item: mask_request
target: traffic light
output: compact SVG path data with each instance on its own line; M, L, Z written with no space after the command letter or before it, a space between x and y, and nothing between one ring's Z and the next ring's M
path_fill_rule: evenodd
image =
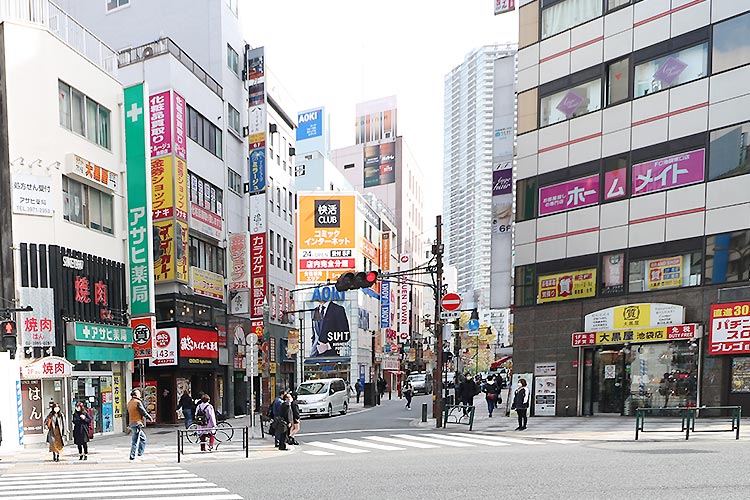
M371 288L379 278L379 271L371 271L369 272L348 272L339 276L335 285L337 291L342 292L366 288Z
M0 332L2 332L2 346L4 350L9 351L11 359L14 359L17 347L17 329L16 322L11 320L5 320L0 323Z

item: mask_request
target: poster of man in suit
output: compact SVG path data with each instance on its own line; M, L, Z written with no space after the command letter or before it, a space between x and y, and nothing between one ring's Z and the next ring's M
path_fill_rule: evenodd
M341 301L341 305L331 300L325 300L321 298L312 302L313 308L311 312L312 326L312 339L309 357L347 357L351 355L351 349L350 345L351 333L346 309L347 301Z

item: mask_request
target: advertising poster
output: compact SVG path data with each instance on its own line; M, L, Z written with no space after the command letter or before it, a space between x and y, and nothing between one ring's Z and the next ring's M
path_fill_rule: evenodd
M150 149L152 158L168 155L172 154L172 116L171 91L169 90L153 95L149 98L150 122Z
M371 187L394 183L395 181L396 155L396 141L392 141L379 144L374 144L366 145L364 149L364 188Z
M52 194L51 183L52 181L50 177L46 177L15 173L13 176L12 193L13 213L25 215L54 216L54 199Z
M223 301L224 297L224 279L222 275L191 266L190 269L190 285L195 295L207 297Z
M388 139L394 139L397 135L397 129L396 110L397 104L396 95L383 98L356 104L356 119L355 124L356 144L366 143Z
M682 286L682 278L683 256L676 256L674 257L652 260L647 261L647 266L648 280L647 284L649 290L657 289L674 288Z
M713 304L710 311L711 323L708 354L713 355L723 355L750 354L750 302L737 302L733 303Z
M731 388L731 393L750 393L750 358L746 357L736 357L732 359Z
M596 294L596 277L598 271L594 268L552 275L539 276L538 281L538 286L539 292L538 299L538 303L542 303L592 297Z
M254 318L263 318L263 305L266 299L267 293L267 260L266 233L252 234L250 240L250 263L251 285L251 316Z
M605 255L602 260L604 276L604 281L601 293L606 294L620 293L620 292L624 291L624 278L625 280L624 265L625 257L623 252L616 253Z
M113 431L113 391L111 379L109 376L98 377L100 381L102 422L102 428L101 432L107 433Z
M158 423L157 416L157 406L158 402L157 389L157 381L146 381L143 385L137 380L133 380L133 388L139 388L142 393L142 400L145 407L151 418L153 423Z
M174 132L174 152L177 157L186 160L186 103L184 98L176 92L173 92Z
M152 349L152 356L150 362L151 366L168 366L177 365L177 328L157 328L153 336Z
M23 415L23 430L24 434L41 434L44 432L43 425L43 420L47 414L42 413L46 410L43 406L41 387L41 380L21 380L22 407Z
M299 208L297 215L297 282L301 284L333 282L344 272L356 270L356 233L355 229L356 219L355 194L298 194Z
M54 290L50 288L41 288L21 287L19 291L21 304L31 306L34 311L17 313L19 320L17 326L18 333L21 338L21 346L26 347L51 347L56 345L55 332Z
M704 181L705 159L705 149L699 149L633 165L631 171L632 195L634 196L661 191L667 189L696 183Z
M300 334L299 330L289 330L288 333L287 352L287 356L290 357L295 355L299 352L300 344Z
M305 341L306 351L306 358L349 358L351 354L351 347L352 333L350 327L350 322L352 306L351 301L347 301L346 293L337 291L334 286L327 286L314 289L309 300L305 300L305 309L313 309L307 313L312 326L312 336L309 342Z
M175 280L175 273L176 261L180 259L176 252L177 248L182 248L175 240L175 222L171 219L153 222L155 244L158 240L158 246L155 245L154 256L154 278L156 282L172 281Z
M599 174L594 174L589 176L574 180L543 187L539 189L539 216L547 215L598 204L599 200Z
M534 379L534 416L555 416L556 402L556 376L539 376Z
M259 47L247 51L246 54L247 71L246 80L254 80L264 76L264 47Z

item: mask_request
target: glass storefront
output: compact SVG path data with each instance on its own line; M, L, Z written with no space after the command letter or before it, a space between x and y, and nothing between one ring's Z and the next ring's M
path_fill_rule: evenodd
M698 392L698 343L693 341L677 341L595 347L584 349L583 388L583 415L609 413L634 416L636 408L644 407L657 408L695 406Z

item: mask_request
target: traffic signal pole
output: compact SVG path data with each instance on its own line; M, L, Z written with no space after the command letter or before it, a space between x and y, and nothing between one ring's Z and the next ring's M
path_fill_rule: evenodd
M436 276L434 293L435 305L435 314L436 344L435 349L437 362L434 380L433 403L433 415L436 419L436 428L441 428L443 425L442 412L443 414L443 372L444 368L443 353L443 323L440 317L440 302L443 285L443 262L442 258L443 254L442 233L442 218L439 214L436 218L436 242L433 248L433 253L436 258Z

